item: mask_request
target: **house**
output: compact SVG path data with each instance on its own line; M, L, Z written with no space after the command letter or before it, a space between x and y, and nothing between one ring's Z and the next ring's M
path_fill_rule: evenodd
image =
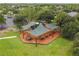
M33 24L35 24L35 22L31 22L31 23L29 23L28 25L25 26L23 26L24 31L22 31L20 36L22 41L26 43L39 43L39 44L47 44L54 40L57 36L59 36L59 29L58 29L60 27L56 26L56 24L52 23L46 25L47 27L44 26L43 25L42 23L39 23L39 25L35 29L32 29L30 28ZM29 30L27 30L29 28ZM54 39L51 39L54 38ZM24 28L24 27L26 27ZM26 30L25 29L26 28ZM30 30L31 29L31 30Z
M69 12L68 15L72 17L76 16L78 13L76 12Z
M9 27L10 27L15 25L13 21L14 19L14 17L9 15L4 15L5 20L6 19L5 23L6 21L6 25L4 26Z
M14 21L13 23L14 17L9 15L4 15L4 17L6 20L5 19L5 24L1 24L0 26L0 30L2 30L8 28L15 26Z

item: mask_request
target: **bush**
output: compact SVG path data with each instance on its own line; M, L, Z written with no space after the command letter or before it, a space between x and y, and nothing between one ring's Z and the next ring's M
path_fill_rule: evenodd
M74 35L79 31L79 21L78 17L74 17L66 16L65 17L61 19L58 23L58 27L59 25L62 31L63 36L67 38L73 39Z
M79 32L75 34L74 39L73 50L73 55L78 56L79 56Z
M5 24L5 20L3 16L1 14L0 17L0 25L3 24Z
M16 16L14 22L19 30L21 30L23 25L29 24L28 23L28 22L26 18L27 17L21 16Z

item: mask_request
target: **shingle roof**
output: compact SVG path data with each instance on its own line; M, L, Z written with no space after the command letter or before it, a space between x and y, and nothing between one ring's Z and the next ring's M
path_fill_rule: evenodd
M29 31L30 33L37 36L42 34L48 31L47 27L46 29L41 23L35 30Z
M23 30L25 30L29 28L37 22L29 22L31 23L26 24L28 25L22 26Z
M46 25L53 30L54 29L58 27L58 25L57 27L55 23L51 23Z
M50 30L46 28L41 24L43 23L40 23L38 27L33 30L29 31L28 32L32 34L37 36L47 32L48 31ZM47 24L48 28L51 28L52 30L58 27L59 26L55 26L57 25L53 23L54 24L50 23L52 24ZM30 24L31 26L31 22L28 26L27 24L25 28L27 29L29 26Z

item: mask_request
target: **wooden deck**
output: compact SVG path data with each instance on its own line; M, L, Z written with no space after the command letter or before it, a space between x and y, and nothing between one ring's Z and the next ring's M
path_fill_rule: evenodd
M21 34L20 36L21 40L25 43L32 43L37 44L35 43L40 44L48 44L55 40L60 34L60 32L53 32L49 35L48 36L43 38L44 39L40 39L39 35L38 37L37 37L25 32L26 33ZM27 40L28 35L29 36L32 36L33 39L31 40ZM43 33L43 35L44 35L44 34ZM46 34L45 33L45 35L46 35Z

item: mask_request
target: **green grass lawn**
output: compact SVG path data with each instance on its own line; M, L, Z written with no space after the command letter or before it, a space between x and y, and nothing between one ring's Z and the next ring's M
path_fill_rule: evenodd
M72 55L71 51L72 45L72 41L69 41L61 37L57 38L56 40L51 43L47 45L38 45L36 48L35 44L26 44L21 41L20 40L17 36L17 38L13 39L8 39L0 40L0 55L3 56L49 56L47 55L52 56L65 56L69 55L67 56ZM14 32L9 32L9 34L8 32L6 36L17 35L18 36L18 34Z

